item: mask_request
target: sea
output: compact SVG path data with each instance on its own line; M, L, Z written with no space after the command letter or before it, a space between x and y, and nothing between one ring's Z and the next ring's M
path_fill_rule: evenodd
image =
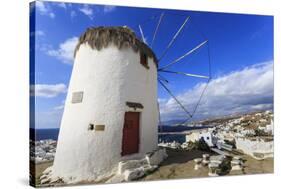
M51 139L53 140L57 140L58 138L59 133L59 129L58 128L44 129L36 129L30 128L30 139L34 141L43 140Z
M185 126L161 126L160 128L159 126L158 133L159 131L158 140L160 142L171 142L175 141L180 143L184 143L186 139L186 135L179 132L188 131L199 129L210 128L210 126L191 127ZM45 140L49 139L56 140L58 139L59 131L59 129L57 128L53 129L38 129L30 128L30 139L34 141ZM164 133L170 133L168 134L162 134Z
M195 126L191 127L187 126L177 126L163 125L165 126L158 127L158 143L163 142L168 143L166 142L171 142L175 141L182 144L183 143L186 141L186 134L180 133L186 131L190 131L200 129L210 128L212 126ZM168 134L162 134L164 133L170 133Z

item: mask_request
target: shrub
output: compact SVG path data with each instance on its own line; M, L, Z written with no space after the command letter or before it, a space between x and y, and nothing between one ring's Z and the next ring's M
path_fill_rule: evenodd
M199 141L191 142L188 143L188 145L189 149L193 149L197 150L206 151L210 152L211 151L208 145L202 137Z
M231 140L224 140L225 143L232 146L234 150L235 148L236 150L236 144L235 140L229 141Z
M263 131L264 130L256 129L255 132L255 136L269 136L269 134Z
M225 158L221 165L220 164L221 172L220 170L220 175L227 175L231 170L231 159L229 158Z

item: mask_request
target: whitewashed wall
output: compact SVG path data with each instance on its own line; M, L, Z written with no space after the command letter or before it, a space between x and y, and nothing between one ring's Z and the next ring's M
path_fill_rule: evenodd
M141 157L147 152L154 151L157 147L157 133L158 119L157 96L157 69L155 64L151 58L148 59L149 70L140 64L140 55L129 48L120 50L113 45L99 51L91 49L88 45L82 44L77 52L67 95L64 112L61 124L56 155L53 168L53 177L58 176L62 177L70 182L75 182L83 180L93 180L98 179L111 173L116 168L117 164L120 160L134 157ZM126 101L136 102L141 103L145 108L141 110L140 125L140 145L138 154L131 156L121 157L124 115L128 108L126 105ZM82 103L71 104L72 92L84 91ZM105 125L105 131L92 131L88 130L89 123Z
M254 154L257 153L264 154L264 157L273 157L273 141L269 141L265 142L264 140L260 139L254 140L250 140L246 138L238 137L236 137L235 140L237 149L239 149L243 151L244 153L256 158Z
M213 147L216 143L217 142L217 138L214 136L213 135L211 129L210 131L207 129L203 129L205 130L199 130L195 131L197 130L192 131L192 133L186 135L186 142L192 142L199 141L202 137L206 143L207 143L209 147Z

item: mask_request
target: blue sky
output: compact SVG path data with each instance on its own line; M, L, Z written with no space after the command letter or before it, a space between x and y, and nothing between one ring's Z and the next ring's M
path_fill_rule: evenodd
M73 62L73 50L78 38L88 27L101 26L121 26L126 25L133 29L141 39L140 31L138 25L141 25L147 45L151 45L153 34L161 13L165 12L153 45L153 50L159 58L169 42L188 16L191 17L167 53L160 61L159 67L166 65L190 50L208 38L213 80L210 83L198 109L197 119L218 116L235 113L273 108L273 17L267 16L232 14L191 11L168 10L95 5L48 2L37 1L35 5L31 6L31 15L36 17L36 24L29 36L35 37L35 46L33 50L35 54L35 82L36 116L35 125L39 128L55 128L59 127ZM183 103L189 111L193 110L206 83L206 79L188 77L165 73L160 74L170 81L168 86ZM168 69L170 70L209 76L209 64L208 45L204 46ZM158 90L162 119L166 121L172 119L184 119L186 115L179 108L173 99L159 85ZM213 108L221 110L214 113Z

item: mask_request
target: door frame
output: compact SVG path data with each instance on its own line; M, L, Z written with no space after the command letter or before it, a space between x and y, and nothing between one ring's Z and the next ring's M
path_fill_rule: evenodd
M140 152L141 142L141 112L139 111L125 111L124 115L124 119L122 120L124 120L122 128L122 132L121 147L121 156L128 156L138 154ZM123 144L124 136L124 129L125 119L126 113L138 113L139 117L138 123L139 121L138 128L138 148L137 152L129 154L123 154L123 148L124 142Z

